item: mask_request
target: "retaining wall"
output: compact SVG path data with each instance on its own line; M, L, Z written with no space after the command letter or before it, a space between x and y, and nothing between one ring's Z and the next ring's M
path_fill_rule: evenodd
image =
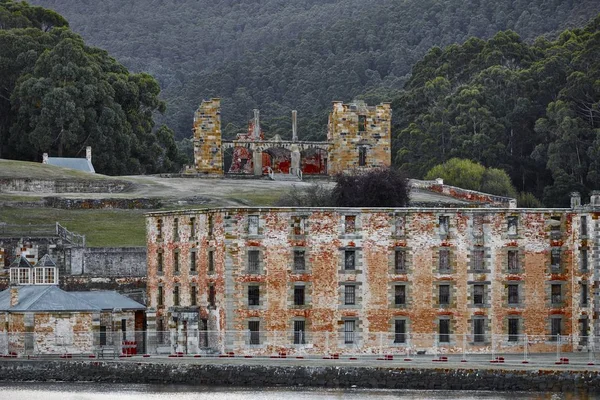
M0 381L76 381L126 383L155 383L197 385L260 387L277 386L302 386L309 387L407 389L531 391L545 391L579 393L600 393L600 373L596 371L583 372L542 370L526 371L463 369L430 369L359 367L339 367L327 366L319 367L297 366L168 364L153 362L55 361L0 360Z
M0 192L23 192L46 193L119 193L129 188L133 185L127 182L115 180L105 180L60 179L52 180L21 178L0 178Z

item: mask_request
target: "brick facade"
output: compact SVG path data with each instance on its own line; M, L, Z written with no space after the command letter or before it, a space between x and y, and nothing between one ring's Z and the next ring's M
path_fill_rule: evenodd
M403 345L404 336L395 335L400 331L411 335L411 349L418 350L442 346L452 351L467 341L474 351L490 351L493 335L504 337L497 346L519 347L510 340L515 335L530 335L530 351L556 351L556 345L550 337L535 336L557 334L570 336L569 346L577 347L593 331L595 267L598 259L593 246L597 239L597 214L592 208L572 209L455 209L433 208L377 209L233 208L150 213L147 217L148 257L148 304L158 321L156 326L176 333L180 331L186 314L194 321L185 328L218 332L210 346L220 351L254 351L265 354L285 347L290 352L300 347L307 352L374 352ZM197 291L195 305L191 304L192 288ZM177 289L178 304L174 304L174 294ZM178 269L172 264L179 259ZM301 330L303 338L294 333Z

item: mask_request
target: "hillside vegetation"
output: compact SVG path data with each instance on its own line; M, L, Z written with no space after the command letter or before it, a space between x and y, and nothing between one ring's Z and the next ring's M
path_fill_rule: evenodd
M190 137L193 112L204 97L222 97L224 132L227 137L245 129L253 108L260 108L262 121L268 132L286 137L291 134L290 110L297 109L299 113L299 133L301 138L323 138L332 100L349 100L360 95L371 102L391 99L407 80L414 64L433 47L466 42L470 37L489 38L499 31L512 29L528 42L547 33L552 37L566 27L581 26L593 15L600 12L600 2L592 0L501 0L492 2L480 0L425 0L421 1L375 0L253 0L107 0L98 2L89 0L33 0L32 3L56 10L68 20L73 30L79 33L91 44L107 50L131 70L148 72L158 79L167 108L163 121L176 132L178 139Z

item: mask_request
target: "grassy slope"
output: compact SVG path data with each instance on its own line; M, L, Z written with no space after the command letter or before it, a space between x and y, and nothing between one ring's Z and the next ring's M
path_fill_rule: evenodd
M113 178L99 174L92 174L76 170L38 163L12 160L0 159L0 178L20 178L43 179L74 179L97 180L112 180Z

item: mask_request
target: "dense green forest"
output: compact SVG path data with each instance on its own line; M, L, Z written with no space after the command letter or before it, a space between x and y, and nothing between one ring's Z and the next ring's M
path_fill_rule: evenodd
M160 89L157 80L145 73L131 74L104 50L86 46L81 36L69 30L67 21L54 11L6 0L0 0L0 157L36 161L41 161L42 153L47 152L54 156L85 156L85 146L92 146L94 150L94 164L97 171L107 174L129 174L168 171L180 167L181 162L172 131L164 126L154 130L154 114L164 110L164 102L159 99Z
M514 32L500 32L488 41L472 38L461 45L452 45L442 49L434 47L415 65L405 90L394 102L397 118L394 134L396 154L395 164L413 176L421 176L433 166L452 157L467 158L488 166L506 170L518 190L532 192L548 206L568 205L569 191L577 190L586 194L591 190L600 188L600 36L600 15L582 29L565 30L554 42L541 38L528 45Z
M216 96L222 98L224 130L226 137L245 129L253 108L261 109L261 119L268 133L290 137L291 109L298 109L299 134L301 138L324 137L328 112L333 100L349 100L360 95L368 101L390 100L410 76L411 68L432 47L463 43L470 37L489 38L499 31L512 29L528 42L543 34L556 35L566 27L582 26L600 10L598 0L500 0L492 2L481 0L294 0L103 0L32 0L36 4L56 10L69 21L73 30L79 33L91 44L107 50L131 70L148 72L158 79L167 108L163 121L175 131L178 139L190 137L193 113L202 99Z

